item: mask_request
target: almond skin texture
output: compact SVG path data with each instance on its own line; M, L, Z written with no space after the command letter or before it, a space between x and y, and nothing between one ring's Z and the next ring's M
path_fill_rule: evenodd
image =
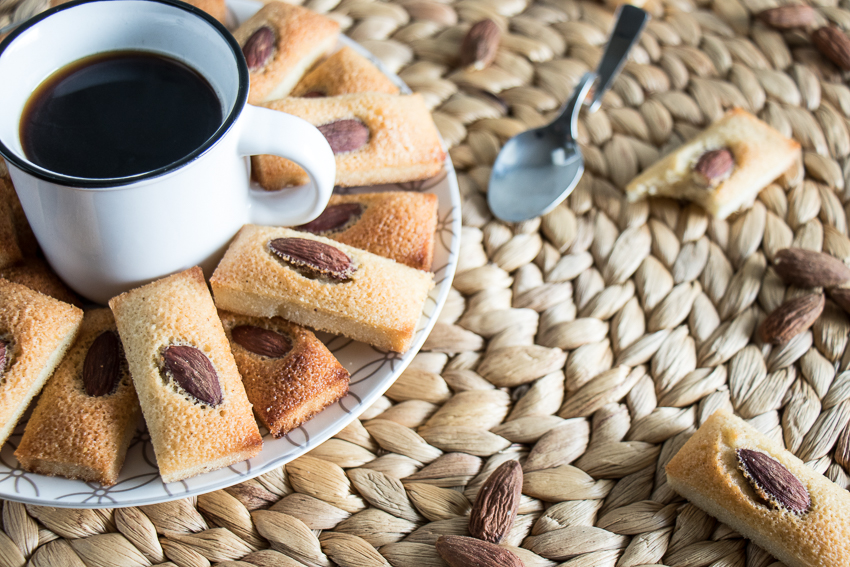
M812 326L823 310L825 303L824 294L818 293L803 296L787 301L769 315L763 322L760 328L761 339L767 343L779 344L784 343Z
M275 37L274 31L269 26L263 26L256 30L246 42L242 49L244 55L248 66L249 70L254 70L259 69L266 65L271 57L274 49Z
M254 326L243 325L233 328L231 335L234 342L251 352L255 354L271 358L280 358L284 356L291 350L292 346L288 338L274 331Z
M317 277L321 276L340 281L348 280L354 271L351 265L351 260L343 251L324 243L312 240L299 238L280 238L270 241L269 246L271 252L305 274L305 277Z
M501 31L496 23L488 18L475 23L469 30L463 40L460 53L460 66L472 70L481 70L489 66L496 58L500 41Z
M8 366L9 356L7 352L8 348L8 343L5 341L0 341L0 377L4 373Z
M436 542L437 551L450 567L524 567L520 559L513 553L506 549L495 544L464 536L443 535Z
M470 513L469 528L470 535L485 541L497 544L501 542L509 532L516 517L520 499L523 481L523 475L521 467L517 461L511 460L499 466L490 476L481 488Z
M755 16L760 20L773 28L782 30L806 27L814 23L816 12L811 6L805 5L787 5L761 11Z
M730 174L735 163L734 157L729 149L725 148L709 151L703 154L694 166L694 171L698 176L702 183L709 186L714 186L720 181L726 178Z
M788 248L778 252L774 258L776 272L785 283L799 287L832 287L837 286L850 280L850 269L843 262L828 254L799 248Z
M166 375L171 378L184 390L200 402L214 407L220 405L223 400L219 379L210 359L198 349L187 345L173 345L166 348L163 352L163 365Z
M344 227L349 224L352 220L357 218L363 213L363 206L358 203L343 203L329 206L321 213L321 215L312 221L295 228L302 231L318 234L336 230Z
M354 151L361 148L367 144L370 136L368 127L360 121L355 119L345 119L318 126L318 130L322 133L328 142L334 154L344 153Z
M84 361L82 376L83 385L87 395L94 397L104 396L113 392L120 377L120 370L122 346L116 333L112 331L105 331L95 339L89 349Z
M828 291L829 297L840 307L850 315L850 289L844 288L833 288Z
M802 482L780 463L768 455L759 451L747 449L738 449L736 453L738 458L738 467L760 496L776 509L785 509L799 515L806 513L810 509L811 501L808 492Z
M816 48L827 58L843 70L850 70L850 39L840 30L833 26L824 26L811 33L811 39Z

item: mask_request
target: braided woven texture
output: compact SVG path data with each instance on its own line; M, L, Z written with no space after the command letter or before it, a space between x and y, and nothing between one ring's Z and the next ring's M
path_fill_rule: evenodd
M848 487L850 459L850 319L830 301L813 327L781 346L763 345L755 339L758 322L783 302L787 290L771 266L776 251L791 246L819 250L850 262L846 203L850 203L850 92L839 69L822 57L803 31L780 32L759 23L751 14L776 6L776 0L663 0L599 112L581 117L579 133L588 171L567 201L546 216L510 226L493 219L486 204L487 179L500 147L510 136L548 121L583 73L595 67L613 20L612 7L584 0L395 0L308 0L305 5L332 17L429 101L458 173L463 202L462 252L452 294L423 350L382 399L336 437L281 469L229 489L167 504L111 510L65 510L1 502L0 566L138 567L151 565L206 566L428 567L444 565L433 544L441 534L466 534L471 504L490 473L505 460L519 460L525 472L518 517L504 542L529 567L708 567L781 567L770 555L677 496L666 484L663 466L713 411L728 407L841 486ZM620 188L662 154L690 138L732 106L744 107L804 146L804 168L763 190L753 207L723 222L710 219L699 208L666 199L627 204ZM495 64L479 72L459 69L457 52L471 23L490 17L504 30ZM849 0L815 0L817 19L850 29ZM43 9L43 2L0 0L0 26Z

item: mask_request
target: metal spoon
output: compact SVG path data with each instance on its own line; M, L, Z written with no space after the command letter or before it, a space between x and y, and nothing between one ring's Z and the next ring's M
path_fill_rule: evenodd
M649 18L646 12L631 5L623 5L618 13L617 20L603 56L595 73L588 73L583 76L557 118L547 126L526 131L510 139L501 150L493 167L489 183L488 202L491 210L497 218L510 222L524 221L548 212L561 202L573 191L584 171L583 157L576 142L578 115L592 85L596 82L593 98L588 105L590 112L595 111L624 63L631 48L639 36Z

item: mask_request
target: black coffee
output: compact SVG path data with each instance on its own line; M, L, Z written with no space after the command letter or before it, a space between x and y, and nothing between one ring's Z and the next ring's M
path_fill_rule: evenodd
M207 80L188 66L169 57L138 51L115 51L84 58L57 71L36 89L26 104L21 120L20 133L25 155L33 163L54 172L77 177L99 179L124 177L151 171L178 161L204 144L222 123L222 105Z

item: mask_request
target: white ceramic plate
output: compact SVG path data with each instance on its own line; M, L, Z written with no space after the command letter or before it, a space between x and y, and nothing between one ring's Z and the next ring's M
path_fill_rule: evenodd
M283 438L275 439L263 428L264 448L257 457L229 467L179 482L164 484L159 475L148 433L142 423L131 445L118 484L105 488L98 484L44 476L23 471L13 454L21 438L26 418L22 421L0 451L0 498L27 503L74 508L90 508L147 505L214 491L239 483L279 467L305 453L340 431L385 392L407 366L423 344L447 298L457 263L461 230L460 197L452 163L447 159L443 171L433 179L403 184L337 190L348 192L401 190L435 193L439 200L437 235L433 266L436 284L427 300L412 347L405 355L380 350L346 338L319 334L329 348L351 374L350 391L347 396ZM242 21L259 9L260 3L249 0L230 0L229 4L236 21ZM349 46L368 57L405 91L410 92L399 78L385 69L378 60L350 39L342 37L341 44Z

